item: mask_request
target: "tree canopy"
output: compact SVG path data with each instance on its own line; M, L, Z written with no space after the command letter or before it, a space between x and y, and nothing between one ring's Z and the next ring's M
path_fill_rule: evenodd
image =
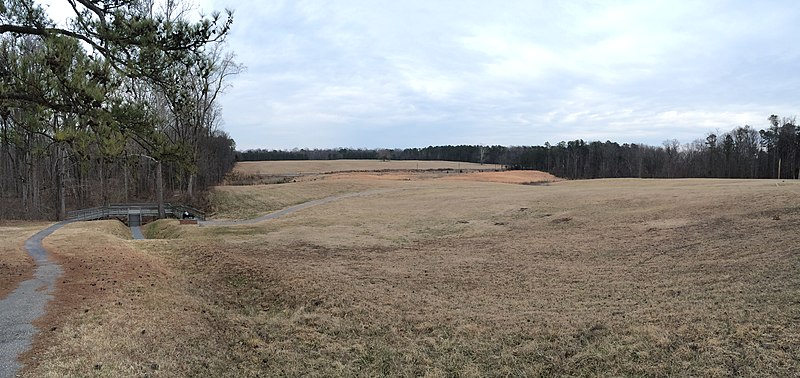
M129 182L150 181L149 177L136 177L131 171L147 176L153 172L147 161L156 161L159 174L165 162L173 188L187 187L190 198L199 172L201 184L206 185L220 179L219 169L211 169L208 161L200 162L203 148L223 148L218 154L232 163L233 142L227 135L216 130L220 121L217 97L226 87L225 80L243 69L225 49L224 40L232 25L233 13L228 10L190 19L190 4L171 0L161 3L138 0L67 0L74 12L66 25L58 25L50 19L45 9L31 0L3 0L0 4L0 150L4 159L0 171L4 192L19 196L27 212L42 212L46 203L59 202L61 218L68 198L83 205L109 201L115 179L123 175L125 198L131 190ZM40 199L43 176L56 182L56 189L46 192L47 202ZM74 186L71 197L65 188L68 183ZM96 180L97 192L86 189ZM209 143L219 138L226 143Z

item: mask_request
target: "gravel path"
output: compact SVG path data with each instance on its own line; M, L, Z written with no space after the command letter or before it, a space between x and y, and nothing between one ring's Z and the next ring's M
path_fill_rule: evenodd
M38 331L32 324L33 321L43 315L45 304L53 298L52 293L55 287L56 280L61 276L63 272L60 266L47 258L47 253L42 244L43 239L71 221L64 221L53 225L35 234L25 242L25 247L37 265L34 278L22 282L18 288L7 297L0 301L0 378L14 377L22 366L17 360L19 355L29 349L33 338Z
M202 226L219 226L232 225L251 224L258 223L263 221L277 218L306 208L323 204L347 198L360 197L391 192L397 191L402 189L381 189L333 196L307 202L296 205L262 216L251 219L243 220L217 221L201 221L198 223Z

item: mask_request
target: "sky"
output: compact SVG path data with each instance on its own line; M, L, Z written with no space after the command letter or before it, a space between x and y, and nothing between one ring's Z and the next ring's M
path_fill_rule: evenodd
M449 144L532 145L579 139L660 145L666 140L677 139L683 143L745 125L766 129L768 115L793 116L800 112L800 49L796 48L800 27L800 1L553 1L285 0L258 1L201 0L198 11L234 9L234 25L226 43L247 70L233 79L221 100L224 129L235 139L238 149L350 148L399 148Z

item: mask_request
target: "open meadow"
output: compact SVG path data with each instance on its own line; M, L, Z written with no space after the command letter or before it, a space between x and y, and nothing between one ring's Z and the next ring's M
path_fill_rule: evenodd
M133 241L127 228L113 220L69 224L44 241L65 272L31 352L25 355L25 376L380 376L799 376L800 368L800 183L794 181L685 179L677 180L618 179L556 182L542 173L501 172L490 176L436 177L353 173L294 183L216 188L217 219L250 218L306 201L348 193L376 190L372 194L329 202L264 222L231 226L178 226L177 221L159 220L144 228L149 240Z
M298 174L316 174L361 171L374 171L391 170L397 171L452 170L493 170L501 168L496 164L483 164L463 162L447 161L395 160L297 160L295 161L264 161L242 162L237 163L234 171L245 174L277 175Z
M484 164L448 161L388 160L299 160L295 161L250 161L237 163L232 173L227 176L226 181L229 185L271 184L304 181L313 181L341 176L351 179L356 178L359 172L371 177L382 176L386 178L408 180L437 178L449 175L460 174L467 172L488 172L501 170L502 166L495 164Z

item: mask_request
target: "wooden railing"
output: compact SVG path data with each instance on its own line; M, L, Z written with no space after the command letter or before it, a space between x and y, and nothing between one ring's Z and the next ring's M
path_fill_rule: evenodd
M159 218L158 205L151 203L131 203L129 204L113 204L106 206L75 210L67 212L67 220L74 220L81 221L124 217L127 218L131 215L139 215L140 219L146 217ZM189 206L180 204L165 204L164 209L167 217L181 218L184 212L187 212L197 219L201 220L205 220L205 214L199 210Z

